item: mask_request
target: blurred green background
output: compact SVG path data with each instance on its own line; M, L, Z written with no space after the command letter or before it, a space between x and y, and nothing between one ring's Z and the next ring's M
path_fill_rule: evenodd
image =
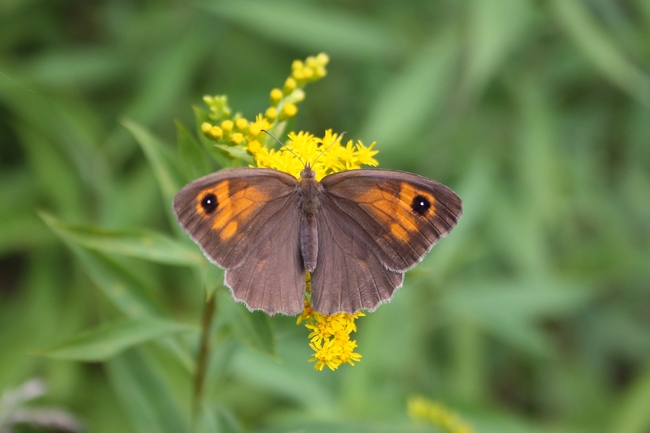
M193 373L205 291L198 266L189 266L198 251L172 222L161 161L175 161L178 122L194 132L192 105L200 106L203 94L228 94L232 108L250 118L267 107L270 88L282 86L293 60L326 51L331 58L326 79L310 85L293 127L320 135L327 128L348 132L348 138L377 143L379 164L429 176L452 187L466 202L458 227L411 273L393 301L358 321L357 341L362 362L333 371L314 372L305 329L286 317L266 318L241 312L222 287L219 293L206 386L204 431L299 432L418 432L450 430L409 419L405 402L416 394L444 403L480 432L650 432L650 4L647 0L295 1L70 1L2 0L0 6L0 391L14 390L30 378L42 378L48 386L46 396L22 405L23 410L57 406L78 417L90 432L182 432L190 430ZM38 355L41 351L105 324L116 324L125 348L81 362ZM140 243L142 230L159 235L161 257L123 249ZM161 317L161 326L134 325L128 319ZM0 427L9 425L7 397L0 403ZM23 424L15 431L34 431Z

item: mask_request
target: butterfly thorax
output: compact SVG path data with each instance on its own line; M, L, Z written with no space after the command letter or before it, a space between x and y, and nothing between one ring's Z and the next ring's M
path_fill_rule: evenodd
M300 249L306 271L312 272L315 269L317 261L318 245L318 237L317 216L319 212L321 204L320 199L322 187L315 177L315 174L308 162L301 173L299 199L299 208L301 213L300 232Z

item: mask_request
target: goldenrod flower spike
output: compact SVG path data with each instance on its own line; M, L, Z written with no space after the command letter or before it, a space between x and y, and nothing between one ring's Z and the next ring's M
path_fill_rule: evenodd
M281 134L287 121L298 113L297 104L304 100L305 96L304 87L309 83L317 81L327 75L326 67L330 59L326 54L322 53L316 56L310 56L305 61L297 60L292 64L292 70L290 75L284 82L282 90L278 88L272 89L269 96L269 107L265 109L262 115L267 124L262 127L254 124L259 122L259 114L256 121L249 124L248 120L236 113L234 126L238 129L234 132L231 120L232 111L228 105L227 97L223 95L214 96L206 95L203 99L209 109L208 118L214 123L206 122L207 126L201 126L202 133L207 138L221 144L249 146L250 141L255 140L263 143L267 139L258 137L259 133L262 129L268 130L277 135ZM213 133L213 126L220 126L221 133ZM231 137L232 132L241 133L243 137Z
M343 170L358 169L363 165L378 165L373 157L378 151L372 150L374 143L367 147L359 141L355 144L351 139L343 146L339 134L330 129L321 138L307 132L289 132L286 144L277 150L266 145L271 142L262 130L270 131L279 137L287 121L298 113L298 105L305 97L304 85L318 80L326 76L329 57L322 53L305 59L293 61L291 74L284 82L282 89L276 88L269 93L270 106L255 117L255 121L251 122L239 114L232 115L225 96L205 96L204 100L210 111L207 117L213 122L204 122L200 129L204 136L220 144L240 146L252 155L256 166L281 170L298 178L306 163L310 163L318 180L329 174ZM350 334L357 331L355 320L365 315L360 311L352 315L343 313L327 316L312 310L309 300L309 273L307 279L307 289L304 312L297 318L297 324L304 323L309 332L310 347L315 352L310 360L317 371L327 368L334 370L343 364L353 365L361 360L361 355L353 351L358 347L356 341L350 338Z

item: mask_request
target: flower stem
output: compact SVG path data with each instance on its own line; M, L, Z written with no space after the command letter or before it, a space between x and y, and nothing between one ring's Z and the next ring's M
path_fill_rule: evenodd
M199 349L198 353L194 381L193 402L193 424L197 426L197 423L204 394L204 384L208 365L210 349L210 333L212 326L212 322L216 306L216 297L213 292L208 295L205 303L202 320L202 325Z

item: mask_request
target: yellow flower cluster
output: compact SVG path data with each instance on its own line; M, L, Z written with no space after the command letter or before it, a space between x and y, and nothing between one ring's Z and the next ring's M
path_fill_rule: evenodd
M326 366L335 371L340 365L348 363L354 367L354 362L358 362L362 359L360 354L353 352L357 346L356 341L350 339L350 332L356 332L355 320L359 317L366 315L360 311L352 315L345 313L340 313L329 316L313 311L307 298L304 311L297 319L297 325L305 320L305 327L312 331L308 337L310 341L310 348L315 352L309 362L315 362L314 368L320 372Z
M297 104L306 98L303 88L306 84L319 80L327 75L326 67L330 58L324 53L314 56L310 56L305 61L297 60L293 62L291 75L286 79L282 89L276 88L270 91L270 106L251 123L239 113L232 115L232 111L228 105L227 96L212 96L206 95L203 99L210 111L208 115L210 122L206 121L201 124L201 130L204 136L220 144L251 146L258 146L266 140L266 136L258 137L262 130L269 130L279 135L283 130L287 120L296 115L298 111Z
M256 142L245 147L253 156L258 167L271 168L286 172L298 178L306 163L310 163L318 181L328 174L344 170L358 169L363 165L377 166L378 162L372 157L379 152L372 149L375 142L366 147L360 140L355 144L350 139L345 146L341 145L341 135L337 135L331 129L326 131L323 137L318 137L306 132L288 133L289 141L282 146L279 150L271 149Z
M344 146L341 142L342 136L328 129L321 138L306 132L288 133L289 141L278 149L270 148L266 143L275 143L262 129L281 137L287 119L297 114L297 103L305 98L303 86L326 76L326 66L329 60L326 54L321 53L304 61L293 61L291 75L286 79L282 89L273 89L270 94L270 107L263 113L258 114L254 122L250 122L239 114L233 116L225 96L205 96L204 101L211 110L207 116L210 121L202 123L201 129L204 136L216 142L219 147L239 147L251 154L257 167L271 168L286 172L298 178L308 162L319 180L329 174L344 170L359 169L363 165L377 166L378 162L373 158L378 152L373 149L375 142L366 147L360 140L355 143L350 139ZM356 331L355 319L365 314L358 312L353 315L343 313L327 316L312 310L309 300L310 276L308 273L306 283L307 287L304 312L298 317L297 324L304 322L309 331L310 347L315 351L309 362L315 362L315 369L320 371L326 366L333 370L346 363L353 365L361 360L361 355L354 352L356 341L350 339L350 333Z
M430 400L420 396L416 396L409 399L408 404L408 412L411 418L418 420L422 420L441 427L450 433L471 433L475 431L470 425L461 419L459 415L449 409L441 403Z

